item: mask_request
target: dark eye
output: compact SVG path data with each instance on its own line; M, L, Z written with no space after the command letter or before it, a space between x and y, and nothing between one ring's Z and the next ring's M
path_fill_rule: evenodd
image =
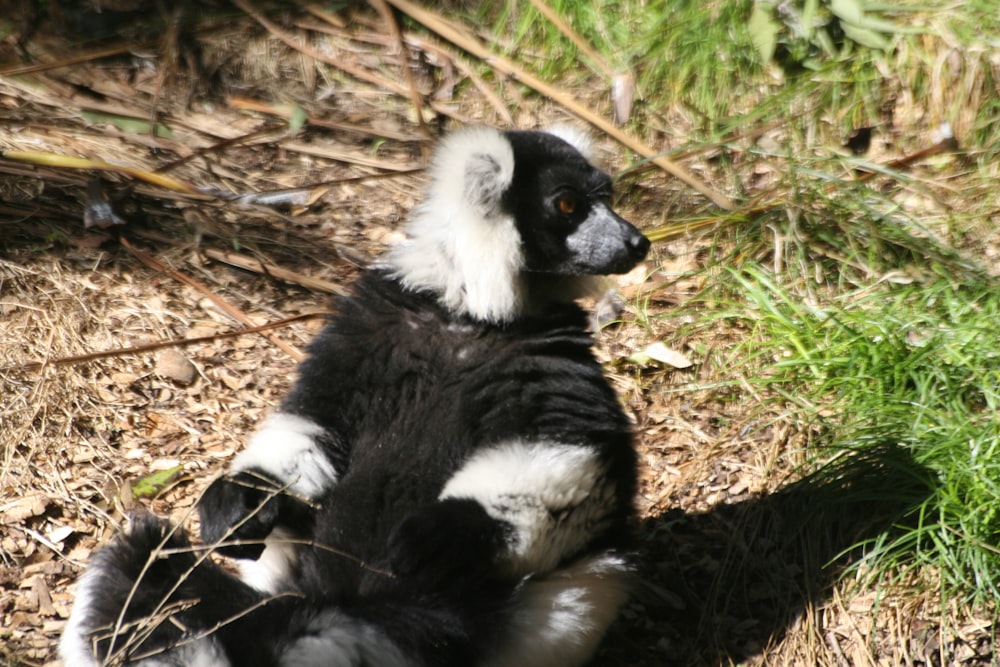
M558 210L563 214L568 215L575 213L577 206L577 201L576 196L570 193L563 193L556 202Z

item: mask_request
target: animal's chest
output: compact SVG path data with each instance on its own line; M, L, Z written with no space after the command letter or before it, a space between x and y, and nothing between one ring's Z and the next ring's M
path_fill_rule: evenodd
M523 346L502 336L460 326L432 321L391 331L379 331L381 346L366 356L354 372L361 388L349 397L355 427L352 464L385 464L387 454L398 469L409 468L407 460L438 470L449 469L465 450L478 444L504 422L493 412L497 401L513 404L519 402L517 395L538 378L518 371L527 361ZM513 433L518 424L507 423Z
M335 402L343 434L351 449L349 468L388 468L392 477L416 476L441 484L476 450L509 439L560 438L575 429L587 431L590 413L617 423L617 403L589 349L591 341L584 331L555 318L524 327L505 328L450 320L434 310L397 310L394 316L334 323L329 345L320 352L327 358L326 366L338 370L323 381L338 386Z

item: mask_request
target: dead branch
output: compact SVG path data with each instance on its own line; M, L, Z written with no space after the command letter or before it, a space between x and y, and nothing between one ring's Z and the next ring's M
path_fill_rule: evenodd
M141 261L152 269L166 273L178 281L188 285L207 296L214 303L232 317L247 326L251 327L256 326L248 316L239 309L230 304L203 284L161 262L142 250L134 246L123 237L119 237L120 244L132 253ZM295 360L300 361L304 358L303 354L292 346L271 334L264 332L265 337Z
M0 373L24 371L36 371L48 366L60 366L73 365L132 354L142 354L170 347L179 348L247 335L257 334L291 325L295 323L328 316L331 312L325 311L303 313L260 325L227 332L191 338L171 339L140 345L40 361L33 361L0 368Z
M435 40L408 32L403 35L408 45L421 50L435 52L438 56L449 59L461 73L468 78L505 122L509 125L513 125L514 121L513 117L500 97L475 71L463 58Z
M208 248L203 251L204 255L210 258L242 269L269 276L305 287L339 295L346 295L349 291L333 282L301 274L279 266L262 262L236 253Z
M612 123L562 91L547 83L510 61L493 53L472 36L435 13L408 0L386 0L391 4L434 33L484 61L498 71L529 86L539 93L552 99L583 120L590 123L628 148L638 153L705 196L725 210L733 210L736 206L728 197L712 189L681 166L660 155L657 151L616 127Z
M29 65L8 67L0 70L0 77L12 77L52 70L113 56L125 54L137 49L149 46L153 41L133 43L119 43L64 57L52 62Z
M302 40L279 27L254 8L247 0L233 0L234 4L253 18L274 36L293 49L326 64L333 66L356 78L392 92L403 97L408 97L409 93L404 87L372 73L366 69L354 65L342 59L338 59L330 55L313 48Z
M404 42L403 37L392 8L383 0L369 0L369 2L381 16L387 27L391 38L395 43L400 55L400 66L407 84L410 99L413 104L418 124L423 134L429 137L433 135L424 118L424 106L409 65L408 48Z

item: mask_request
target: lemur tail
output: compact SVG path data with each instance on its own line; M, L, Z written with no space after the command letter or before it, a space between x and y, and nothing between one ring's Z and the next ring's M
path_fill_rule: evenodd
M233 665L277 665L355 667L378 665L388 667L419 667L430 663L445 665L471 664L475 630L465 626L465 611L436 595L390 595L339 604L298 594L268 595L255 590L213 562L206 549L194 548L181 530L148 514L135 518L129 531L99 551L78 584L76 603L58 649L66 667L95 667L102 664L134 664L149 667L229 667ZM502 597L514 592L498 593L498 608L503 607Z

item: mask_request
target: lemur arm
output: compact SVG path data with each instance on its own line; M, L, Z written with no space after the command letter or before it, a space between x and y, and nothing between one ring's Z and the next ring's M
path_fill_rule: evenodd
M263 541L276 526L285 526L298 533L306 533L312 520L311 501L318 498L337 481L339 476L328 450L332 437L323 427L307 418L279 411L268 418L250 441L247 447L234 458L229 473L212 482L199 502L202 539L209 544L223 542L222 552L237 558L258 558L264 548Z

